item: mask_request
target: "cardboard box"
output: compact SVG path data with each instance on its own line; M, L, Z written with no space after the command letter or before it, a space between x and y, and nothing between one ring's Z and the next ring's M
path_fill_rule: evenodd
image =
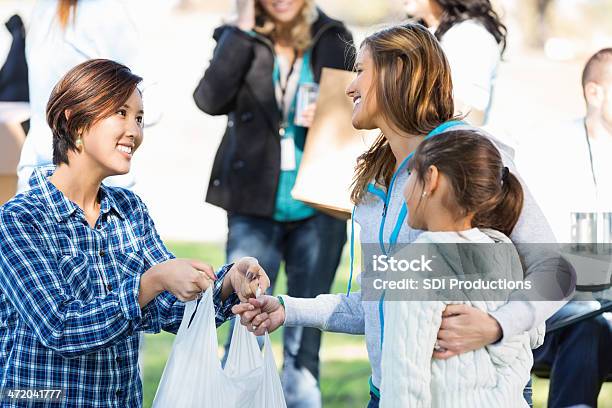
M350 189L358 156L367 150L380 131L357 131L352 125L353 102L345 93L346 88L355 77L355 73L327 68L323 68L316 112L313 124L309 130L296 182L292 192L293 198L305 202L321 211L342 219L349 219L353 206L350 200Z
M15 195L17 187L17 167L20 157L22 147L25 140L25 134L21 125L22 121L26 120L28 115L23 104L2 103L0 106L0 205L11 199Z

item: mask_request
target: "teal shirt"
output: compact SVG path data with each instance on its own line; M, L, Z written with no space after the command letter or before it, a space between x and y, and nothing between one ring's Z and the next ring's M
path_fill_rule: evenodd
M307 128L301 127L294 124L295 111L297 99L297 91L288 112L288 126L285 130L284 138L294 138L296 166L294 170L287 171L281 170L277 190L275 211L273 217L276 221L286 222L289 221L296 221L310 217L316 213L315 209L300 201L293 199L291 195L291 190L293 189L303 154L306 136ZM304 53L302 60L302 65L298 82L298 90L301 83L314 83L314 76L310 67L311 51L309 50ZM280 76L280 71L278 66L278 62L275 62L273 77L275 86L279 82Z

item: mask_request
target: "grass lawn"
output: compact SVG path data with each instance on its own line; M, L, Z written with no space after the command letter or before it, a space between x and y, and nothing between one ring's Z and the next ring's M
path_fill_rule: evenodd
M366 353L364 337L332 333L324 333L321 351L321 385L325 408L365 407L368 400L368 380L370 369ZM144 347L144 407L150 407L161 375L172 346L174 335L167 333L147 335ZM209 244L173 243L169 245L175 256L200 259L217 267L224 262L223 246ZM548 387L548 380L534 378L534 407L542 408L546 406ZM333 292L342 292L346 290L348 275L348 257L344 256L342 263L333 286ZM599 405L603 407L612 406L612 383L606 383L603 388L599 398ZM282 359L281 335L279 330L271 335L277 364L279 367ZM228 332L228 323L218 328L219 352ZM281 272L276 288L279 293L283 293L286 286L284 276Z

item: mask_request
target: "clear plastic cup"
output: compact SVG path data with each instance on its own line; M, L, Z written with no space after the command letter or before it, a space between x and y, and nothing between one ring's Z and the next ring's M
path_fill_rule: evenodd
M296 109L295 113L294 124L300 126L307 126L301 120L302 114L307 107L312 104L316 102L318 96L319 90L318 84L314 83L304 83L299 86L297 93Z

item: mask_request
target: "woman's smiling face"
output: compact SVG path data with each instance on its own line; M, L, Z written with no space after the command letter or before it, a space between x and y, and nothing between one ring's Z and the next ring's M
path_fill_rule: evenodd
M98 165L107 176L125 174L130 171L132 156L143 140L143 109L142 98L139 90L135 89L125 103L113 114L97 121L82 135L82 142L83 146L81 154Z
M305 5L305 0L259 0L262 7L272 20L278 23L285 24L294 21Z
M355 68L357 74L355 78L347 88L346 92L347 96L353 100L352 124L357 129L375 129L379 127L376 123L379 115L375 87L374 62L368 47L364 46L359 52L356 59Z

